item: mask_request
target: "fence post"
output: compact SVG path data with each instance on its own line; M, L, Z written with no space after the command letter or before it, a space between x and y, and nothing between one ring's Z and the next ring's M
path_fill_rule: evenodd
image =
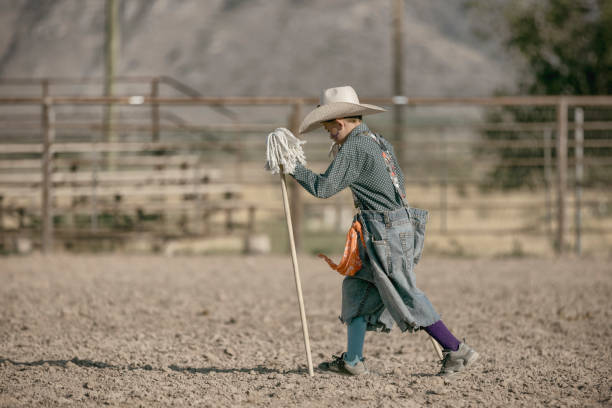
M301 250L302 238L301 229L302 223L303 205L301 195L301 188L295 180L291 180L290 187L290 193L291 199L290 206L293 230L295 247L296 251ZM292 113L290 117L290 121L289 128L294 134L299 136L299 127L301 118L302 106L303 102L300 100L294 104Z
M584 112L582 108L576 108L574 113L575 127L574 138L575 136L575 250L578 255L581 255L582 248L581 235L582 222L581 215L582 188L583 178L583 148L584 134L583 130Z
M6 250L6 247L4 229L4 196L0 194L0 249Z
M106 0L105 13L105 66L104 95L111 98L114 94L116 66L119 48L119 20L118 18L119 8L117 0ZM109 143L113 143L117 142L117 135L113 128L114 105L108 102L105 106L104 126L105 130L105 137L104 142ZM108 170L115 170L117 153L113 149L107 153L107 161L106 166Z
M248 207L247 224L247 232L248 236L250 236L255 232L256 212L256 207L252 205Z
M233 219L233 212L234 208L229 207L225 209L226 215L226 223L225 228L227 233L232 232L234 226Z
M449 169L449 156L447 150L448 150L447 137L445 131L442 134L442 150L443 172L442 177L440 181L440 200L441 222L441 232L446 233L448 228L447 218L448 214L448 201Z
M151 138L152 142L159 142L159 129L160 121L159 104L156 102L151 104ZM159 84L160 80L158 77L154 77L151 81L151 97L156 99L159 95Z
M395 149L396 158L401 169L404 157L404 106L407 101L403 91L403 75L404 55L403 51L404 17L404 0L393 0L392 21L393 26L392 35L393 63L393 84L394 100L393 113L395 140L396 144Z
M563 254L565 249L565 240L567 225L566 218L567 196L567 158L568 150L567 146L568 128L567 120L568 118L568 108L567 101L564 97L560 97L557 108L557 192L557 233L556 248L559 255Z
M41 241L43 253L51 253L53 244L53 223L52 200L53 193L52 174L53 144L55 137L55 118L51 97L45 97L42 108L43 132L42 172L42 223L42 234Z
M243 137L239 137L233 144L235 151L236 162L235 167L235 175L237 183L243 183L243 175L244 173L243 168L243 164L245 161L245 157L243 146Z
M195 215L194 224L194 228L197 234L202 234L203 197L202 196L201 187L204 183L204 177L200 173L200 162L195 162L192 167L193 173L194 208Z
M546 219L546 231L549 239L552 239L553 235L552 201L551 187L553 183L552 160L552 133L551 129L544 129L544 169L545 191Z
M69 229L73 229L75 224L75 214L77 213L78 201L79 199L77 194L78 180L77 176L78 170L78 164L75 163L71 164L69 169L70 173L69 179L70 181L69 185L71 186L72 192L70 211L66 214L65 219L65 224Z
M90 228L92 232L97 231L98 227L97 193L98 178L98 174L100 161L101 156L98 151L98 134L93 132L91 134L92 147L91 152L92 162L91 177L92 175L91 184L91 196L90 219Z

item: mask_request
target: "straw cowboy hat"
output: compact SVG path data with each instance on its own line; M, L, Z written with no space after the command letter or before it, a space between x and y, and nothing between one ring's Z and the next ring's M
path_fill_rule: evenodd
M323 91L320 99L320 103L314 110L307 114L300 126L299 133L307 133L321 126L321 122L334 119L347 117L379 113L387 111L385 109L374 105L360 103L356 91L350 86L343 86L341 87L330 88Z

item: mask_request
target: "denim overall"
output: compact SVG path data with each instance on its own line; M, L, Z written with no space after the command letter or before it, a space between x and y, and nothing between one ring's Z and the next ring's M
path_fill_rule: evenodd
M422 255L428 211L409 207L395 180L394 185L405 206L398 209L386 211L360 210L355 217L362 225L366 248L359 242L360 257L364 266L353 276L344 278L342 289L342 312L339 320L348 323L357 316L363 316L367 323L367 330L389 332L395 322L402 331L414 331L432 324L441 319L424 293L417 288L414 267Z

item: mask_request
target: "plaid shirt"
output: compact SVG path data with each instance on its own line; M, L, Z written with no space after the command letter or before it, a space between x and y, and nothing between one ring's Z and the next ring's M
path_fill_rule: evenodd
M364 122L353 129L340 148L334 160L323 174L317 174L298 163L292 176L311 194L320 198L329 198L347 187L351 189L361 209L368 210L387 211L403 207L402 199L397 194L383 158L380 146L369 136L370 130ZM404 191L404 176L396 160L393 148L389 142L381 138L383 142L393 157L393 161L396 167L400 186Z

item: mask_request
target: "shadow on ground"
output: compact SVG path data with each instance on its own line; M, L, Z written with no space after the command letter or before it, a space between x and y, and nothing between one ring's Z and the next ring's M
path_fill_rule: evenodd
M125 366L115 365L104 362L87 359L80 359L75 357L69 360L47 360L25 361L17 361L7 358L0 358L0 364L5 363L9 363L16 366L26 366L31 367L47 365L68 368L68 362L81 367L92 368L107 369L130 370L161 371L164 369L156 368L148 364L143 365L131 364ZM270 368L260 365L250 368L246 367L240 368L199 367L189 367L172 364L167 367L172 371L181 372L187 372L195 374L222 373L245 373L272 374L301 374L308 373L306 369L281 370Z

